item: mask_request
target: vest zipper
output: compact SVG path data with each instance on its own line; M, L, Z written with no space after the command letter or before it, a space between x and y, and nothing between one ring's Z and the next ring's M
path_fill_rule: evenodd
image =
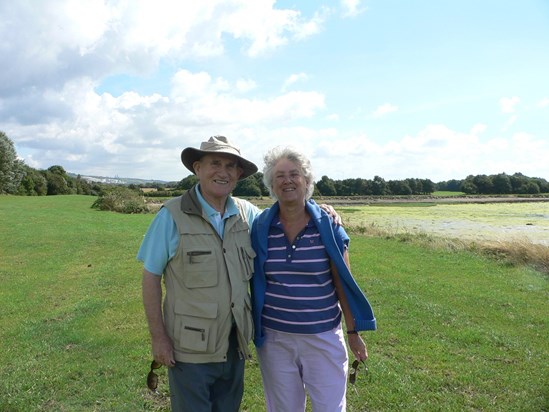
M201 333L201 337L202 341L205 341L205 329L197 328L188 326L184 326L184 329L196 332L200 332Z

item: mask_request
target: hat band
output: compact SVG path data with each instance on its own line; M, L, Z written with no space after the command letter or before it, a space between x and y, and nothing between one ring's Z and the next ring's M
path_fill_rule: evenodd
M204 142L201 146L200 150L205 151L211 151L216 152L220 151L235 152L239 157L240 155L240 150L230 145L225 145L217 143L208 142Z

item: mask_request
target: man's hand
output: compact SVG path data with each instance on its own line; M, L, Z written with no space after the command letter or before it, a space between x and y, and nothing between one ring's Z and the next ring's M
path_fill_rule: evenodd
M333 220L336 225L340 226L344 225L343 224L341 217L335 210L331 205L323 204L319 204L320 208L324 210Z
M151 338L152 344L152 354L154 359L167 367L171 367L175 366L175 361L173 351L173 345L171 340L166 334L161 336L156 336Z

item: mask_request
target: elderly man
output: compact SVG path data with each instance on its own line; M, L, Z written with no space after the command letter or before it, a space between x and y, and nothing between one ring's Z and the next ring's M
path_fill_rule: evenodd
M183 195L166 202L149 227L138 254L138 259L144 263L142 290L144 306L151 336L153 357L156 361L168 367L172 411L238 411L243 392L244 359L251 357L248 346L253 330L248 289L255 254L250 243L249 226L260 210L250 203L230 196L238 181L257 172L256 165L242 157L238 148L223 136L213 136L198 149L189 147L183 150L181 157L183 164L198 177L199 183ZM164 278L166 294L162 312L162 274Z

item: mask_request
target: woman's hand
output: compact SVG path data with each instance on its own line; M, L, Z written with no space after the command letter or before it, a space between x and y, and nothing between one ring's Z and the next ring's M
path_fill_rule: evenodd
M349 334L348 337L348 344L356 359L360 361L364 361L368 359L368 354L366 346L364 342L359 334Z

